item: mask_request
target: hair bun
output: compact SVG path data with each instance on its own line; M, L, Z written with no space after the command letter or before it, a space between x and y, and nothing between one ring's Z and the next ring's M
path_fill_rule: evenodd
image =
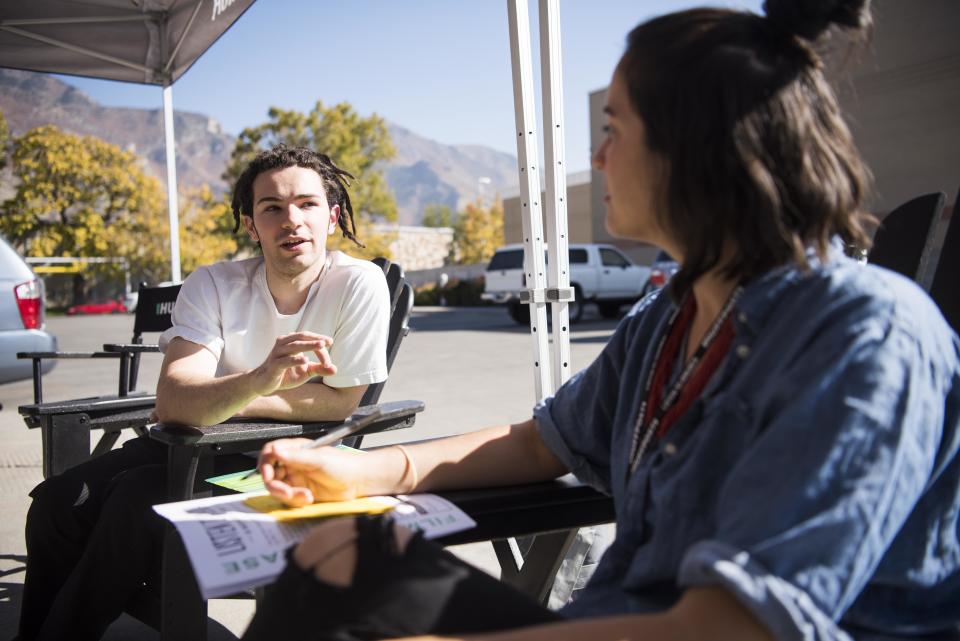
M763 7L766 17L780 29L810 41L815 41L833 24L846 28L865 29L870 25L869 5L871 0L764 0Z

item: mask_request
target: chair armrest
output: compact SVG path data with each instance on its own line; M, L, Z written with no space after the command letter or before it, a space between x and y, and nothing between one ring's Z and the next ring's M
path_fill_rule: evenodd
M96 358L114 358L119 357L119 353L108 352L104 351L94 352L17 352L17 359L73 359Z
M149 432L150 437L171 446L201 448L209 447L218 454L247 451L255 449L265 442L280 438L307 437L316 438L341 425L343 421L335 421L304 423L291 423L258 419L235 418L213 426L202 428L172 424L157 424L150 427ZM410 427L414 424L416 414L424 410L423 401L395 401L365 408L377 407L383 416L357 434L366 434ZM361 407L355 413L364 413L365 407Z
M122 353L157 353L160 351L158 345L154 344L104 344L102 349L106 352L119 354Z
M615 521L613 499L580 482L569 474L554 481L511 486L440 492L436 493L453 502L476 521L477 527L443 537L437 541L444 545L452 545L559 531Z
M18 408L20 414L25 417L36 417L84 413L92 417L153 408L157 396L143 392L136 392L127 397L111 396L102 396L51 402L22 405Z

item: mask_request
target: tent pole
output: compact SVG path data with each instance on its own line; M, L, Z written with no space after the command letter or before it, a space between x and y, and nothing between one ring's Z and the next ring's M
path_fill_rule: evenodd
M167 175L167 188L170 243L171 281L176 284L181 282L178 208L178 199L176 169L176 160L172 96L172 86L168 83L163 86L164 125Z
M508 0L508 20L509 24L518 155L521 213L524 241L525 302L529 304L534 353L535 377L535 391L538 402L553 394L546 315L545 258L542 217L540 205L541 193L539 174L536 168L539 158L536 131L537 122L535 117L528 1L524 0Z
M541 81L542 85L545 159L545 195L544 200L548 247L547 300L551 301L553 382L557 388L568 380L571 374L570 360L569 301L573 300L574 292L570 286L566 194L561 50L560 35L559 0L539 0Z

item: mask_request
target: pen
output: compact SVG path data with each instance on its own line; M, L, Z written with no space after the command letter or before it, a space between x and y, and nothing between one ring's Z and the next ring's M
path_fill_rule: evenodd
M382 413L378 407L372 407L353 415L338 426L322 436L315 439L312 443L306 445L301 449L310 449L332 445L346 437L352 435L368 426L381 418ZM259 471L257 467L243 476L241 480L247 480L252 477Z

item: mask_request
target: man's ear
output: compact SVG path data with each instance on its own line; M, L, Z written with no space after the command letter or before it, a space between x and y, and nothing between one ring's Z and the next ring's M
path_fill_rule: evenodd
M334 233L336 229L341 210L340 209L340 205L337 204L330 208L330 215L328 227L328 234Z
M255 242L260 242L259 236L255 227L253 217L244 214L241 217L244 226L250 238Z

